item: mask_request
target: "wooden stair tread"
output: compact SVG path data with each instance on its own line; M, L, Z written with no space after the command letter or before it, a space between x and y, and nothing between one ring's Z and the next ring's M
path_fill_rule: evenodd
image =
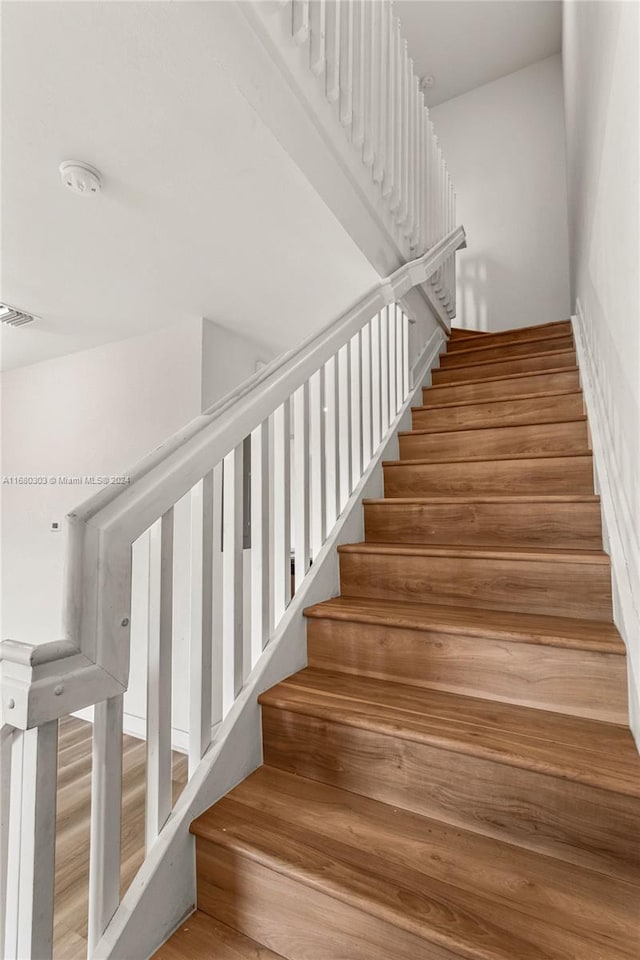
M483 384L499 381L518 379L526 377L532 377L547 376L558 373L577 372L580 368L574 363L572 364L567 364L552 368L545 369L541 371L528 371L500 376L498 375L482 379ZM446 388L458 387L472 384L477 386L478 380L458 380L449 382L437 383L422 389L431 391Z
M172 936L153 956L151 960L268 960L283 960L282 956L259 944L202 911L198 910L184 921Z
M565 367L563 360L573 358L575 359L575 349L564 349L543 354L528 354L515 358L510 358L498 359L494 358L490 360L486 359L474 361L458 366L447 368L447 372L465 370L472 370L491 365L512 363L516 361L524 361L532 359L538 360L552 357L557 358L560 366Z
M407 430L398 432L399 437L439 434L457 434L468 432L474 434L478 431L487 430L519 431L523 427L527 428L538 426L545 428L559 424L575 422L583 422L587 420L587 415L582 414L558 420L548 421L539 421L533 420L524 424L506 424L502 425L494 422L478 423L471 425L460 425L444 428L440 427L430 428L423 427L416 429ZM472 436L471 440L477 439ZM463 442L465 438L460 438Z
M383 467L425 464L437 466L441 466L446 463L482 462L549 459L567 459L592 457L592 450L582 452L572 452L568 454L550 453L541 453L533 455L529 453L519 454L499 454L488 456L470 456L451 458L444 460L434 461L428 458L404 459L382 462Z
M488 636L512 641L616 654L626 656L626 647L613 623L521 613L423 603L361 598L338 597L313 605L305 610L305 615L310 618L356 621L365 624L379 624L417 630L437 628L449 634L481 637Z
M395 738L426 743L433 747L474 756L640 799L640 767L634 742L629 730L619 725L435 690L353 675L306 668L260 695L259 701L263 706L314 717L323 721L362 728Z
M548 343L552 345L557 341L568 339L572 337L571 331L563 331L560 333L556 333L524 340L512 340L500 343L486 343L482 341L476 341L467 343L464 347L458 342L455 348L443 351L439 356L464 356L476 354L480 357L485 351L518 345L535 345L543 343Z
M523 495L492 495L411 497L403 498L364 498L361 503L392 506L398 504L439 504L454 503L458 504L491 503L548 503L600 503L600 495L592 494L571 494L537 495L521 494Z
M416 406L411 408L411 413L431 412L435 410L471 406L491 404L498 404L508 402L508 398L499 397L480 400L475 399L456 401L445 403ZM547 398L578 395L582 396L582 391L578 390L561 390L555 391L542 392L537 394L529 394L519 395L512 400L516 401L537 400L541 398ZM430 390L444 385L434 385L434 387L424 388ZM511 378L493 378L496 379L513 379ZM451 384L452 388L459 384ZM538 373L533 376L539 376Z
M363 553L418 556L445 556L464 557L476 559L522 561L543 561L564 562L594 565L609 565L610 559L603 550L585 550L581 549L567 550L557 548L523 547L505 547L446 545L391 543L381 543L364 541L356 543L338 545L338 553Z
M571 330L571 320L562 320L541 324L537 324L498 331L462 331L468 333L469 339L474 339L476 334L480 334L494 338L500 337L503 338L513 337L530 331L535 334L545 330L550 331L561 329L566 329ZM465 337L458 335L455 342L463 341ZM461 330L464 328L455 328Z
M637 933L634 927L636 887L621 880L612 881L589 870L570 868L560 862L311 780L263 766L192 824L192 832L202 841L232 850L236 856L259 860L271 869L390 922L462 957L492 960L602 960L606 958L632 957Z

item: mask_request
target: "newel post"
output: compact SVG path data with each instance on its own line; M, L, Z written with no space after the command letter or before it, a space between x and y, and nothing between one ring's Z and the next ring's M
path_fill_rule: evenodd
M53 720L28 730L17 729L6 725L2 728L0 760L2 788L2 801L0 837L0 878L2 882L2 930L4 960L23 960L29 958L48 960L52 957L55 859L57 766L58 721Z

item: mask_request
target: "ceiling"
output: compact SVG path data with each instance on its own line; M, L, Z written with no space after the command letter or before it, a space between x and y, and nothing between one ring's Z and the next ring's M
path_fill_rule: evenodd
M292 345L333 318L374 282L376 273L235 84L227 69L218 18L226 4L155 2L2 2L3 91L1 300L39 316L38 322L18 329L2 328L2 363L5 368L41 360L195 317L206 317L278 348ZM100 169L105 183L101 194L88 198L70 194L61 183L58 167L66 158L85 161Z
M396 0L394 8L401 21L402 30L419 76L433 76L435 83L425 93L427 106L434 106L559 52L561 48L561 3L554 0Z

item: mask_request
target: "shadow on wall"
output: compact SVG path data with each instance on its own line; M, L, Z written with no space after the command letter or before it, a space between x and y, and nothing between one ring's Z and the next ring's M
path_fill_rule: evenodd
M467 329L485 331L489 330L488 321L488 314L487 293L489 285L488 280L490 262L486 257L474 258L465 258L459 257L457 273L457 300L458 308L457 325Z

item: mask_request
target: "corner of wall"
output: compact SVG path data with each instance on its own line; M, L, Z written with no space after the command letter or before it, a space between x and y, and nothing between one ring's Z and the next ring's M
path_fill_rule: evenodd
M590 345L587 324L581 308L580 300L576 298L576 314L572 318L581 379L589 422L594 461L596 489L601 496L603 528L606 548L610 556L612 569L614 621L624 641L627 650L629 709L630 726L640 752L640 548L632 513L617 464L614 441L598 367Z

